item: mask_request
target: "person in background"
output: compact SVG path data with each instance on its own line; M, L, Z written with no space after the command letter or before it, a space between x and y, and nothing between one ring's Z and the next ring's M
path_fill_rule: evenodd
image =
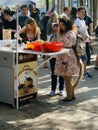
M29 41L33 41L40 40L40 33L41 33L39 28L36 22L33 18L28 18L26 22L24 27L19 30L18 35L20 35L22 33L24 33L25 36L23 40L20 36L17 36L20 38L18 39L26 42ZM15 35L16 37L16 34Z
M76 99L74 93L74 89L77 85L75 81L75 83L73 83L72 76L74 75L78 75L77 83L78 83L81 81L79 80L82 74L80 74L79 67L79 63L77 59L73 49L72 50L72 46L74 46L76 42L76 28L74 32L74 30L75 26L74 28L73 22L69 19L65 17L60 17L59 22L59 26L58 30L57 41L65 43L64 44L64 48L68 48L70 49L68 53L61 54L57 55L56 59L55 68L54 74L56 75L63 76L65 82L65 86L67 95L65 98L61 99L60 98L60 102L68 102L72 101Z
M88 34L87 27L84 20L85 14L85 7L81 6L77 9L77 12L78 16L74 22L74 23L77 27L78 28L78 32L82 37L84 40L85 44L84 45L84 49L85 53L81 58L84 64L84 72L83 76L87 78L92 78L92 75L87 72L87 60L86 47L86 41L87 39L90 40L90 35Z
M30 16L35 19L38 24L40 17L39 19L40 11L36 6L36 3L34 3L32 8L32 6L30 6Z
M20 8L20 13L18 17L19 21L19 26L20 24L21 28L25 26L25 23L28 18L30 18L28 15L28 6L26 5L22 5Z
M47 31L47 24L49 19L52 12L52 10L48 10L45 14L45 15L42 20L44 27L45 31L44 32L44 40L46 41L47 40L47 36L46 31L47 33L46 29Z
M47 33L46 35L47 25L48 21L52 12L52 10L48 10L45 14L45 15L42 20L42 22L44 26L44 31L42 35L43 40L47 41ZM48 64L46 62L44 65L45 70L46 69L48 68ZM43 59L46 60L47 60L47 56L43 56Z
M63 14L61 14L67 16L65 17L70 17L71 9L70 7L66 7L66 5L63 9Z
M46 13L47 12L42 12L41 15L41 19L43 19Z
M58 16L57 12L56 13L55 11L51 13L50 11L50 16L46 26L46 33L47 41L50 41L51 34L53 33L53 28L52 24L56 22L58 22ZM45 65L44 63L44 68L48 68L47 62ZM46 57L45 55L44 60L47 60L47 56Z
M87 10L85 8L85 17L84 18L87 28L88 33L91 37L91 35L93 31L93 22L90 16L88 15L87 14ZM93 53L93 49L90 43L91 42L87 40L86 43L86 47L87 61L87 65L90 65L91 53L92 51Z
M58 22L58 16L57 12L55 12L51 13L51 14L46 27L47 28L46 32L47 36L47 41L50 41L50 37L53 32L53 29L52 24Z
M44 23L44 18L46 13L44 12L41 13L41 18L38 23L38 25L41 31L41 39L45 41L46 41L46 31Z
M57 83L57 79L59 82L59 92L60 90L59 95L61 95L61 97L64 93L64 80L62 76L60 76L54 75L54 70L55 66L56 58L52 58L51 60L50 58L50 62L51 76L51 92L49 94L50 96L54 96L56 92ZM57 41L57 37L58 27L58 23L54 23L53 26L53 31L54 31L52 35L51 36L50 41Z
M27 5L23 5L20 7L20 11L18 15L19 24L22 29L25 25L26 20L31 17L28 15L28 10L29 12L28 7ZM25 39L25 37L24 33L22 33L20 34L21 38Z
M14 35L16 32L17 27L16 18L15 20L12 16L12 12L8 9L5 9L3 12L4 16L3 27L4 29L8 29L11 30L11 38L14 39Z
M76 19L77 17L77 8L73 7L72 7L70 15L70 19L72 20L73 23Z

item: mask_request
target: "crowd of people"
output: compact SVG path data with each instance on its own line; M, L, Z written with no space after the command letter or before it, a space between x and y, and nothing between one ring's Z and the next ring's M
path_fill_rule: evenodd
M63 48L70 48L70 50L68 54L62 54L58 55L50 60L51 76L51 91L49 94L50 96L54 96L56 92L56 88L58 84L57 78L58 79L59 77L59 95L64 95L64 87L66 90L66 95L67 96L62 99L59 100L62 102L69 102L76 99L74 90L76 86L80 83L80 78L81 80L82 73L85 78L93 78L93 76L87 72L87 65L90 65L91 54L93 53L93 48L91 45L91 35L93 31L93 21L89 15L87 14L87 10L85 7L81 6L79 8L71 7L73 8L68 7L64 7L62 11L63 11L63 13L59 15L54 8L46 12L41 12L41 14L40 15L40 11L36 6L36 4L32 5L34 6L30 5L29 7L26 5L22 5L18 14L19 25L18 30L19 28L18 36L20 41L24 42L31 41L35 41L41 39L47 41L56 41L63 42L64 44ZM0 7L0 38L2 41L3 37L2 29L7 29L11 30L11 39L12 39L16 38L17 34L16 13L9 8L2 9L2 7ZM72 47L76 44L77 34L81 35L83 39L84 44L83 48L85 53L79 58L81 59L77 59L76 55ZM98 55L96 58L95 69L98 69ZM72 77L74 76L72 75L77 75L77 81L74 82ZM48 58L44 57L44 60ZM45 68L48 65L46 64Z

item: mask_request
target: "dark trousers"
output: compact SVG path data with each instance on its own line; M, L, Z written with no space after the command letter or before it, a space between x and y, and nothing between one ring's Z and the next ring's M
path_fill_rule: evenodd
M87 65L91 64L90 63L90 56L91 58L90 50L90 46L88 42L86 42L86 48L87 60Z
M60 91L64 89L64 80L62 76L60 76L54 75L54 70L55 66L56 58L52 58L50 61L51 75L51 90L55 91L56 90L57 82L57 78L59 78L59 89Z

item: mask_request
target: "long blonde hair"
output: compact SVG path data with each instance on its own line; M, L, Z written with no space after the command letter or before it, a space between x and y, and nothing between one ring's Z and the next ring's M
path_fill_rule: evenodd
M53 18L54 16L57 17L57 20L54 22L58 22L58 15L57 12L53 12L50 16L49 21L52 22L53 22Z
M37 35L38 31L38 27L36 21L32 18L28 18L25 24L26 27L25 32L27 35L29 31L29 29L27 27L28 24L32 26L33 27L32 32L32 33L34 36L35 38Z

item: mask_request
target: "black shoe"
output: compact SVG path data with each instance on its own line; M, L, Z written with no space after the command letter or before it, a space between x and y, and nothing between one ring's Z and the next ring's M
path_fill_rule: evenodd
M72 97L72 100L76 100L76 97Z
M76 99L76 97L71 97L73 98L69 99L66 97L62 99L59 99L60 102L70 102Z
M62 99L59 99L60 102L71 102L73 100L71 99L67 99L66 97Z

